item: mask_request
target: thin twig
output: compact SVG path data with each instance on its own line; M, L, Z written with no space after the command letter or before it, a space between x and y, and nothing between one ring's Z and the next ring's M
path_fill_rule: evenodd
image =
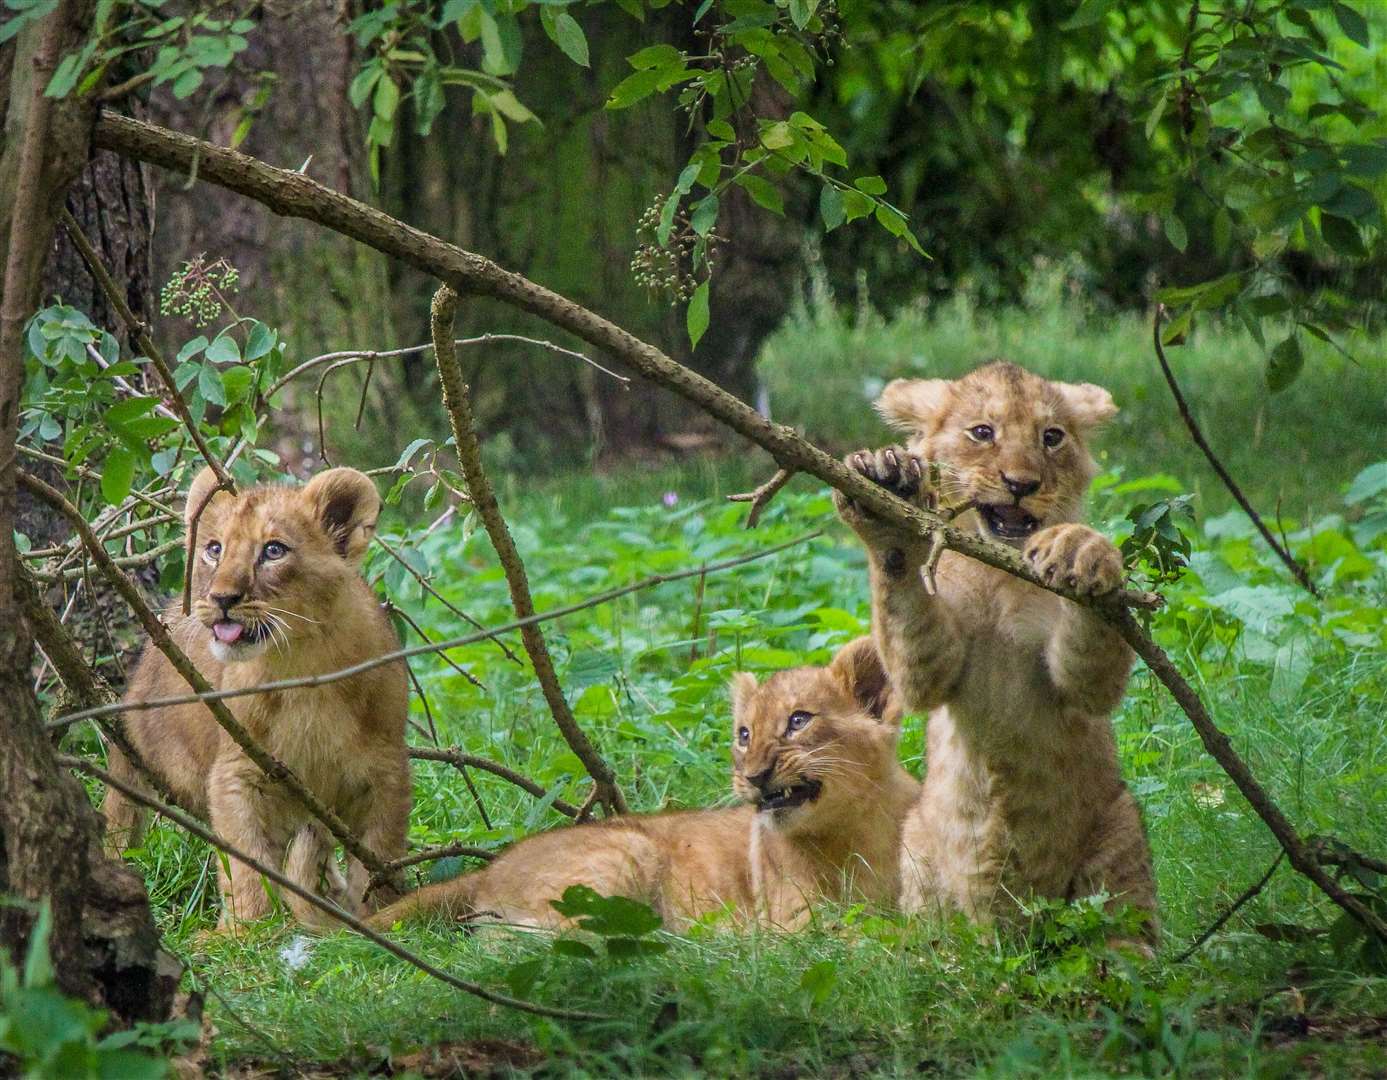
M426 862L453 857L469 857L488 863L497 857L497 853L491 850L461 843L453 843L424 849L399 858L387 864L387 868L393 872Z
M536 613L525 569L500 509L495 493L484 469L469 396L452 343L458 295L445 284L434 295L431 313L431 329L445 407L451 422L459 464L476 512L480 517L500 561L517 616L523 619ZM524 627L521 638L552 716L565 740L594 781L599 800L612 812L625 812L627 808L613 770L580 727L561 688L543 633L536 624Z
M459 607L448 600L392 545L377 533L373 539L379 545L415 579L422 589L441 603L451 612L468 624L479 630L484 629L482 624ZM508 645L498 638L493 640L508 658L517 665L523 666L523 662Z
M160 560L163 556L184 547L183 539L172 539L136 555L116 557L112 559L113 565L126 571L144 568ZM82 577L84 572L81 568L71 567L55 573L42 569L34 570L34 578L46 584L51 584L60 581L72 580Z
M496 627L431 644L398 649L333 672L283 679L248 687L217 690L207 689L188 694L134 701L124 701L94 709L81 710L53 720L47 726L51 731L94 716L153 709L198 702L218 702L240 697L291 689L328 685L403 659L461 647L540 623L564 617L578 611L605 603L630 593L704 573L713 573L767 557L820 536L822 530L815 531L750 554L690 570L652 575L631 584L614 588L569 605L518 619Z
M774 497L789 481L794 476L795 470L782 467L768 480L752 491L727 495L727 500L733 502L750 502L751 504L744 526L747 530L755 528L764 509Z
M1207 442L1185 399L1166 357L1161 337L1161 328L1165 312L1165 306L1158 303L1153 323L1153 340L1158 361L1181 417L1191 437L1223 484L1250 519L1264 539L1302 587L1317 599L1320 595L1305 569L1275 537Z
M539 800L547 799L549 793L544 787L531 779L499 763L486 758L464 752L456 747L445 749L410 747L409 756L416 760L427 760L447 763L464 772L470 767L491 773L521 788ZM572 818L578 817L579 808L559 798L554 798L550 804L555 811Z
M487 830L491 830L493 826L481 796L473 781L469 770L464 765L459 767L464 783L477 809L483 825ZM415 690L424 708L429 727L429 734L436 748L441 746L434 722L428 697L417 677L406 661L407 668Z
M341 922L395 956L436 979L458 989L493 1003L526 1012L565 1020L587 1021L609 1019L601 1014L582 1011L557 1009L501 994L442 970L374 930L359 918L297 884L277 869L239 850L216 835L189 815L133 787L86 759L60 754L59 761L62 765L87 773L139 803L160 813L193 835L242 863L289 892Z
M188 516L184 543L185 559L182 595L182 612L186 616L191 615L192 587L195 567L198 556L198 533L201 519L204 513L218 493L223 490L235 491L218 479L217 483L206 491Z
M386 601L384 607L388 614L398 614L422 641L432 644L433 640L406 611L390 601ZM487 687L477 678L444 653L440 652L439 657L467 681L484 692L489 693Z
M1247 889L1185 950L1175 958L1174 962L1178 964L1188 959L1196 952L1217 932L1227 923L1236 912L1261 892L1286 856L1286 852L1282 849L1259 880Z
M321 821L347 851L373 873L384 864L351 831L334 811L320 800L289 767L261 748L221 700L208 682L173 640L166 627L149 607L93 534L80 512L60 492L28 473L19 471L19 483L64 515L82 538L89 554L109 584L117 591L140 622L155 647L159 649L193 690L195 699L204 701L214 719L271 781L281 784L314 817ZM108 715L124 711L124 701L82 710L87 716Z

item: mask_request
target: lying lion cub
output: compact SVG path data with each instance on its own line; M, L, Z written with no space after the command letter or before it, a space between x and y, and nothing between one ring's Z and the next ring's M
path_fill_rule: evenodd
M208 681L221 690L336 670L399 648L398 638L358 569L379 515L381 500L368 476L339 467L319 474L302 488L268 486L214 495L199 519L191 617L175 606L163 615L173 637ZM404 852L411 798L411 781L404 735L409 693L403 665L392 663L329 685L228 699L227 705L262 747L296 773L382 860L394 859ZM369 881L365 868L352 859L347 883L336 870L330 837L293 796L266 777L199 704L128 713L124 725L135 749L187 807L207 816L215 832L244 852L285 870L299 884L315 890L326 873L340 903L355 906ZM234 860L219 872L224 904L222 925L267 915L270 903L259 875ZM186 694L188 687L161 652L147 646L130 682L126 701ZM115 854L139 842L146 822L139 806L112 789L103 804L108 846ZM215 486L215 476L206 468L190 487L186 512L191 515ZM109 758L113 773L134 784L140 777L114 746ZM288 895L285 899L302 922L320 924L318 910Z
M648 903L676 930L703 915L729 907L742 919L789 930L805 923L816 900L860 900L893 905L898 888L900 822L920 788L896 760L899 711L891 702L885 675L870 638L846 645L827 668L801 668L775 673L760 687L749 673L733 678L733 791L748 805L725 809L625 816L544 833L522 840L485 869L423 889L376 914L370 924L382 930L407 917L436 912L451 918L486 915L513 924L558 928L567 922L549 905L571 885L584 884L605 895L621 895Z
M1090 610L962 555L944 552L932 595L921 579L929 551L923 539L888 525L839 495L839 513L868 547L876 640L905 707L929 713L927 771L921 801L904 826L902 907L909 911L944 905L984 921L1028 894L1069 899L1101 892L1147 912L1146 937L1155 940L1155 894L1149 850L1136 803L1121 779L1110 718L1125 690L1134 655L1114 629ZM1082 500L1096 468L1085 443L1089 433L1117 411L1107 391L1091 384L1052 383L1009 363L992 363L958 380L897 380L887 386L877 406L887 420L909 432L912 446L849 455L847 466L907 499L930 502L926 461L942 465L945 494L974 508L965 516L981 534L1017 548L1043 580L1065 583L1085 594L1109 593L1123 582L1123 560L1111 541L1079 521Z

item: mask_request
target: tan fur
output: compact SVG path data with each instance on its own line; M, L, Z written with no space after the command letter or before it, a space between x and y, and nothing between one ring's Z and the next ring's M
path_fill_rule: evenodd
M1123 697L1133 657L1111 627L1080 606L954 552L945 552L936 570L937 595L929 595L921 580L926 544L863 513L854 503L839 497L839 513L869 548L875 636L893 683L909 709L929 713L927 771L921 801L904 826L902 906L906 909L956 908L983 922L1026 895L1072 898L1101 892L1152 913L1146 931L1155 940L1155 898L1149 851L1135 802L1120 777L1110 716ZM1122 583L1122 562L1112 543L1077 520L1094 465L1086 446L1087 434L1117 411L1108 393L1097 386L1051 383L1010 364L994 363L958 380L899 380L888 385L878 405L885 418L911 433L910 448L849 455L848 465L908 498L928 501L926 460L943 466L942 494L948 502L1007 505L1036 519L1033 534L1010 539L1045 579L1062 579L1082 591L1100 595ZM990 536L982 510L960 517ZM1064 433L1057 446L1045 446L1046 430ZM981 424L992 428L989 439L970 436Z
M752 676L740 673L733 681L733 790L745 805L724 809L625 816L556 830L524 839L483 870L423 889L377 914L370 922L380 930L411 917L436 912L451 918L493 916L510 923L547 927L566 925L549 904L574 883L647 902L661 914L668 928L677 929L706 914L730 908L738 919L791 930L809 920L814 903L827 899L893 903L898 889L900 823L920 787L896 761L898 709L889 702L885 675L870 639L864 638L842 649L829 668L802 668L776 673L759 687ZM762 793L808 777L823 784L818 799L794 808L758 809ZM798 711L815 714L800 731L788 733L789 716Z
M172 606L163 616L174 638L209 682L222 690L336 670L398 648L398 638L358 569L381 506L371 480L353 469L332 469L318 475L302 488L266 486L239 493L218 492L199 519L191 617ZM381 859L392 860L404 851L412 795L404 733L408 703L407 677L402 664L390 664L326 686L229 699L227 704L259 745L295 772ZM264 776L200 704L128 713L125 727L137 752L161 775L184 804L207 817L216 833L240 849L286 871L297 882L353 907L361 900L368 878L365 868L351 859L348 882L337 871L330 834L311 821L296 799ZM224 925L265 915L270 904L261 878L234 860L221 871ZM189 687L158 650L147 645L125 696L131 702L186 693ZM140 808L113 790L104 802L108 848L117 853L139 841L145 825ZM228 646L216 642L211 627L229 620L245 626L243 642ZM190 488L186 514L192 515L216 480L206 469ZM302 922L321 925L315 908L285 897ZM112 747L111 766L118 775L139 782L127 761ZM278 560L266 556L271 540L288 549Z

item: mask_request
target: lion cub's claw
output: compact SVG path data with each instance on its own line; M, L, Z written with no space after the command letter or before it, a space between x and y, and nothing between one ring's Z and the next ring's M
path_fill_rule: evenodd
M919 456L899 446L891 446L876 451L862 450L847 455L843 463L850 469L902 499L932 509L935 505L934 493L928 489L927 468ZM847 496L835 491L835 501L840 517L854 528L874 519L873 515Z
M1048 584L1064 585L1084 595L1102 595L1120 587L1123 581L1123 565L1120 553L1110 540L1087 526L1076 524L1061 524L1040 531L1033 536L1023 550L1023 556L1031 564L1039 577Z

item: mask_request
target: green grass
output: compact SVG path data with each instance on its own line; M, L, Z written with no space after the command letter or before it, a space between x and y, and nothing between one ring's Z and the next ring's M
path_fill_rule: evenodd
M406 934L419 953L469 978L551 1004L602 1010L613 1020L573 1026L493 1008L434 982L348 933L312 942L299 966L281 955L296 935L282 920L270 920L237 939L204 935L216 912L206 852L162 826L141 856L167 938L190 965L193 982L214 988L215 1058L223 1067L284 1057L365 1073L422 1046L484 1040L499 1062L544 1062L543 1075L1300 1075L1373 1075L1387 1068L1381 1041L1353 1035L1387 1012L1387 979L1353 948L1337 952L1327 936L1272 942L1253 928L1270 923L1321 935L1338 913L1288 868L1190 962L1173 957L1269 864L1277 848L1161 689L1140 672L1115 722L1126 777L1143 805L1157 866L1165 938L1157 962L1139 969L1103 952L1104 923L1091 912L1041 911L1034 937L984 941L962 924L942 929L850 910L824 910L814 931L795 936L696 932L659 955L628 963L555 955L546 936L499 930L473 937L422 927ZM611 760L638 810L713 803L726 798L727 677L739 667L763 674L790 663L821 662L868 623L863 559L820 493L785 494L753 534L741 529L742 507L682 496L672 509L657 499L669 477L611 477L579 490L533 492L506 505L542 609L655 573L723 559L822 528L825 534L782 553L709 578L695 628L695 580L659 586L546 627L577 717ZM1316 568L1334 594L1323 610L1304 602L1233 518L1217 522L1155 628L1262 780L1297 824L1381 854L1387 830L1386 614L1387 546L1373 531L1383 511L1370 501L1314 541L1325 551L1331 533L1356 554ZM457 659L487 685L478 691L440 662L417 663L442 740L499 759L579 802L584 791L579 764L560 742L530 676L489 643L458 650ZM458 776L439 764L417 763L413 840L420 845L455 839L494 845L562 820L513 786L476 776L493 828L485 829ZM486 624L508 617L505 586L483 535L441 531L410 551L443 593ZM464 625L386 561L369 567L433 634L464 633ZM920 723L908 722L901 754L910 769L922 768ZM1095 510L1115 522L1133 497L1106 490Z

